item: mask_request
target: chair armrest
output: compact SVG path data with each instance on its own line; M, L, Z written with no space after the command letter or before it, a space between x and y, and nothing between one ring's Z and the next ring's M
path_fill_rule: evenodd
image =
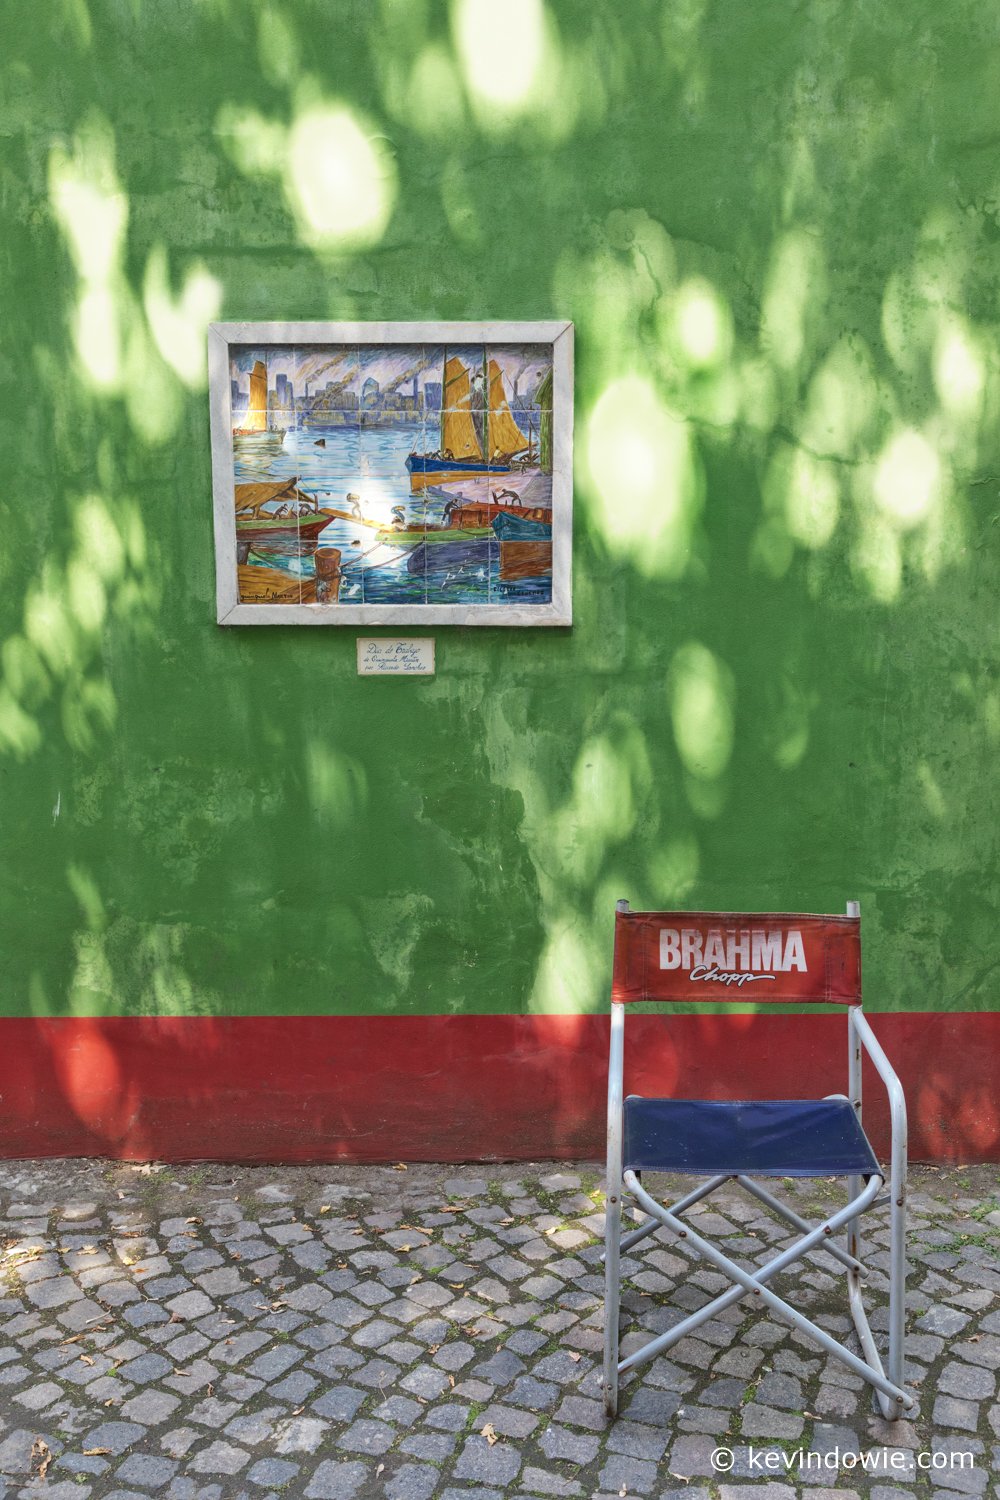
M907 1116L905 1098L901 1084L884 1051L874 1034L864 1014L857 1008L852 1008L850 1015L851 1024L886 1088L889 1099L892 1141L893 1169L897 1167L897 1154L904 1171L907 1151Z

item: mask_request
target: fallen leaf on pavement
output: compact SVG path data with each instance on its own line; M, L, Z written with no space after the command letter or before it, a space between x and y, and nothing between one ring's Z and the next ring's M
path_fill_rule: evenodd
M52 1453L45 1441L41 1437L36 1437L33 1442L30 1454L30 1466L38 1465L37 1478L45 1479L53 1457Z

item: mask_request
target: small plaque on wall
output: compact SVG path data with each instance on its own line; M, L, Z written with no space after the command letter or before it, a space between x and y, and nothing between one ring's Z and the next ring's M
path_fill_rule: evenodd
M357 669L359 675L429 676L435 674L435 638L362 638L357 639Z
M225 625L564 626L571 623L573 370L571 323L213 323L209 339L218 622Z

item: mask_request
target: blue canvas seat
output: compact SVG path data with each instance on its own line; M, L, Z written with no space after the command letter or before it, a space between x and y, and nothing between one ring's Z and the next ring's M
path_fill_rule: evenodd
M617 1415L619 1382L743 1299L788 1323L874 1388L883 1417L891 1421L916 1409L915 1397L904 1381L906 1160L906 1110L902 1087L862 1010L859 907L851 902L844 916L769 912L635 912L622 900L616 912L608 1082L603 1397L608 1416ZM840 1006L847 1008L847 1089L821 1099L701 1100L686 1098L625 1096L625 1008L645 1002L691 1005ZM623 1356L620 1340L622 1257L652 1236L668 1233L678 1254L708 1264L733 1284ZM831 1260L846 1270L848 1302L860 1354L804 1314L772 1285L805 1257L816 1257L828 1276ZM737 1239L739 1259L707 1238L718 1218L688 1216L711 1194L726 1185L739 1188L800 1235L780 1249L752 1234ZM860 1221L866 1210L889 1209L887 1359L864 1311ZM891 1128L889 1170L879 1163L862 1127L863 1053L887 1090ZM844 1203L840 1207L786 1204L759 1178L844 1178ZM672 1203L654 1195L644 1173L696 1174L699 1181ZM734 1052L736 1080L717 1079L718 1091L746 1076ZM677 1080L683 1089L683 1059L678 1056Z
M719 1102L630 1096L624 1102L624 1168L685 1173L797 1177L826 1176L871 1176L880 1168L848 1099Z

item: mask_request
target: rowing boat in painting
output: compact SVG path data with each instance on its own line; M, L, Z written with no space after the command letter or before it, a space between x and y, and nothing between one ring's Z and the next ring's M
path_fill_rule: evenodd
M552 509L547 506L520 506L513 503L509 505L491 501L467 501L459 500L452 505L449 511L449 524L463 528L482 527L491 527L498 516L515 517L551 525Z
M293 477L285 482L236 484L235 489L237 564L248 564L252 552L259 555L274 549L287 554L290 547L296 553L313 544L336 517L336 512L320 509L316 500L297 489L297 478Z
M336 512L320 509L316 500L302 492L297 486L297 478L293 477L284 482L236 484L234 488L238 561L245 562L248 548L264 539L293 537L309 542L319 536L336 516Z
M493 516L492 531L502 541L551 541L552 528L549 520L532 519L526 516L500 513Z

